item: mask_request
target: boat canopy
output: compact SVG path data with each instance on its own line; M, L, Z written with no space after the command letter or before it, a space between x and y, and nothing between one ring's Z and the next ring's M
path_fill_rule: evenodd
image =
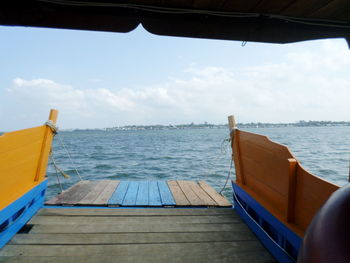
M350 1L346 0L186 0L173 0L169 1L155 0L94 0L29 0L25 1L13 0L1 1L0 14L0 25L25 26L90 30L117 32L130 32L141 24L149 32L160 35L216 39L246 41L274 43L289 43L308 40L331 38L345 38L350 44Z

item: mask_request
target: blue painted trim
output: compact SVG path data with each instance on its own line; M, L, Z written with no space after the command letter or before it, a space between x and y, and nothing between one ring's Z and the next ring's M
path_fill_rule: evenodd
M280 221L270 213L254 199L240 187L233 182L232 185L234 192L234 208L240 216L247 224L255 234L256 234L263 244L276 259L278 262L289 263L296 262L299 249L302 242L302 238L292 231Z
M21 197L0 211L0 248L4 246L22 227L26 224L39 209L43 207L44 202L44 198L47 185L47 180L44 181L29 191Z
M162 204L168 206L175 206L176 204L176 203L173 197L168 185L166 181L158 181L158 186Z

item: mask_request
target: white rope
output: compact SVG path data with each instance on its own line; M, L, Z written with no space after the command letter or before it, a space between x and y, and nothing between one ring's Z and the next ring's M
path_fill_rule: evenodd
M74 163L72 158L64 142L63 141L63 140L60 135L59 133L58 136L60 142L62 146L65 150L70 161L74 169L80 180L81 181L83 180L82 177L76 167L75 163Z
M63 191L63 188L59 178L58 172L58 168L55 162L52 153L50 156L53 167L54 165L55 170L58 183L59 186L62 194Z
M220 195L223 191L225 189L230 177L231 177L231 173L233 165L233 162L231 157L230 166L226 180L225 184L224 185L220 191L219 193Z
M48 120L44 125L48 126L52 131L54 135L58 133L58 127L54 124L56 123L54 123L50 120Z

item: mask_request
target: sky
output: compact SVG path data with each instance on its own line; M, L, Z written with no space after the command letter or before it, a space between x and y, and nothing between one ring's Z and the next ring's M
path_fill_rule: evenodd
M18 27L0 27L0 131L8 131L41 125L46 121L50 108L59 109L58 126L63 129L78 128L100 128L130 125L201 123L205 122L218 124L227 123L227 115L235 115L237 122L293 122L301 120L317 120L350 121L350 51L344 39L310 41L283 45L247 42L244 47L240 41L226 41L157 36L148 33L141 26L129 33L115 33Z

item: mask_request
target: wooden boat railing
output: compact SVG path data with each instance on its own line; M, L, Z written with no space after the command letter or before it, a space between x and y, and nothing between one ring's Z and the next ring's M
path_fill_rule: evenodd
M230 121L233 158L236 171L236 184L244 190L274 216L302 238L306 229L317 212L322 206L334 191L336 191L339 187L320 178L306 171L292 154L286 146L271 141L265 136L252 133L240 130L235 127L234 119L232 117Z
M12 202L20 197L29 190L44 180L51 144L53 138L53 134L50 127L44 125L42 126L16 131L3 134L0 138L0 210L7 206ZM49 119L52 123L56 123L57 117L57 110L51 110Z
M37 210L43 206L47 181L45 178L47 165L54 133L53 129L55 126L58 112L51 109L48 122L42 126L6 133L0 136L0 248L35 214Z

